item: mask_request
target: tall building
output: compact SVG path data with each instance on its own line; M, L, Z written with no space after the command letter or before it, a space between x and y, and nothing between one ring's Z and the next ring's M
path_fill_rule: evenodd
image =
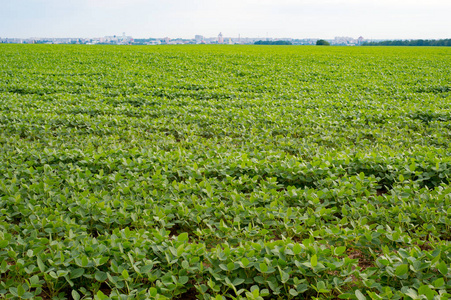
M205 38L201 35L195 35L195 39L197 43L199 43L203 41L204 39Z
M223 44L224 42L222 33L220 32L218 36L218 42L219 44Z
M364 40L364 39L361 35L358 39L358 45L359 45L363 44Z

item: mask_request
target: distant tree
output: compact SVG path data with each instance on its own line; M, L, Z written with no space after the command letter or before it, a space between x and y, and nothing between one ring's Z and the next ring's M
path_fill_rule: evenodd
M429 40L424 40L418 39L420 40L391 40L376 42L367 42L361 45L364 46L451 46L451 39Z
M318 40L317 39L316 45L321 45L328 46L331 44L327 41L322 39Z
M293 44L289 41L263 41L262 40L254 42L254 45L291 45Z

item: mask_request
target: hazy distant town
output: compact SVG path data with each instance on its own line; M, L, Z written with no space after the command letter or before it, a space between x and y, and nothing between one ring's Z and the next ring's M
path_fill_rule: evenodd
M173 38L166 37L162 38L134 38L123 33L122 35L105 36L98 38L36 38L36 37L24 39L18 38L4 38L0 37L0 43L36 44L85 44L89 45L100 44L123 45L168 45L191 44L253 44L258 41L287 41L294 45L315 45L319 38L305 38L301 39L287 38L255 37L229 37L225 36L221 33L214 37L206 37L202 35L195 35L193 39ZM340 45L355 46L360 45L366 42L373 42L381 40L368 40L361 37L357 38L347 37L336 37L333 39L324 39L332 45Z

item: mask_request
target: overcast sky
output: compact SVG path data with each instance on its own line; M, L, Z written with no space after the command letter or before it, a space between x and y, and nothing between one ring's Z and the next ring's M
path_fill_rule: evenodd
M332 38L338 36L364 37L370 39L402 39L421 38L426 39L451 38L451 0L282 0L119 0L0 0L0 37L100 37L108 35L120 35L124 32L136 38L141 37L146 38L150 37L191 38L196 34L212 37L221 32L227 37L241 36L248 37Z

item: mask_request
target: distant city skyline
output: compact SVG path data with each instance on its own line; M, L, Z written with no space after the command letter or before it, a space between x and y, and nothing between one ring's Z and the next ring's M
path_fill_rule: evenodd
M292 45L315 45L319 38L309 38L297 39L288 37L282 38L264 37L266 38L252 37L241 37L241 34L237 37L225 36L220 32L217 37L208 37L201 35L195 35L194 38L187 39L166 37L162 38L146 38L142 39L129 36L124 31L122 35L118 35L90 38L72 38L68 37L60 38L37 37L24 39L18 38L4 38L0 37L0 43L51 44L90 44L88 45L99 44L128 45L155 45L202 44L237 44L246 45L253 44L257 42L274 42L281 41L288 42ZM359 46L366 42L375 41L366 39L361 36L357 38L349 37L336 37L333 39L328 39L331 45L352 46Z
M206 0L73 0L0 0L0 37L21 38L41 37L54 38L72 37L85 38L101 37L124 32L136 38L164 37L193 39L196 34L214 38L220 32L229 37L265 37L280 38L286 37L297 38L317 38L332 39L337 36L363 36L368 39L438 39L451 37L451 1L443 0L395 0L316 0L232 0L226 1Z

